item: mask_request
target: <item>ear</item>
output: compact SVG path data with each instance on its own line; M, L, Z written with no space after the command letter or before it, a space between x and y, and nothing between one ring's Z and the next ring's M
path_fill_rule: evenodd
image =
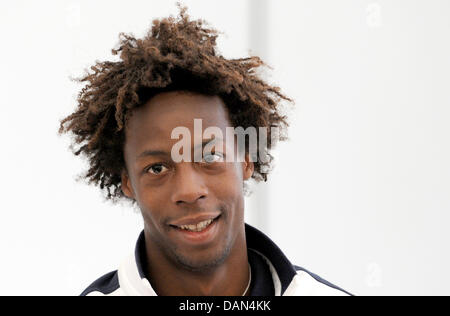
M246 153L245 156L245 160L242 164L243 168L243 180L248 180L253 175L254 169L254 164L251 160L250 162L250 157L248 153Z
M132 187L130 179L126 170L124 168L121 174L121 188L124 195L131 199L135 199L135 195Z

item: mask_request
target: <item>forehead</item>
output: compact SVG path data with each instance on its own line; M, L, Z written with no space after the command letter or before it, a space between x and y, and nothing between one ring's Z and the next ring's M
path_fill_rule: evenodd
M231 125L228 114L227 108L221 98L217 96L208 96L189 92L176 91L159 94L150 99L146 104L134 110L132 115L127 123L125 151L129 154L137 154L137 151L151 149L165 149L170 151L171 146L177 142L177 139L171 140L172 131L177 127L187 127L191 132L192 139L194 136L194 119L202 119L202 132L208 127L216 127L220 128L225 136L226 127Z

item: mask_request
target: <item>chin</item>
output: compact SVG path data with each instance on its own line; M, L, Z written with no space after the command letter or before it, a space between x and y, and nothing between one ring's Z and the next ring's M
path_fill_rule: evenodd
M210 254L208 258L203 257L203 258L198 257L196 258L190 254L179 254L179 253L175 255L177 263L187 270L193 272L203 272L207 271L212 270L220 266L225 262L229 255L232 247L227 247L212 257Z

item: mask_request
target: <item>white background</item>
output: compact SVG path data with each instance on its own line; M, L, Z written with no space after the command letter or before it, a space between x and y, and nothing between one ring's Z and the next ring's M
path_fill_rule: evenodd
M255 193L247 202L247 221L261 229L274 240L293 262L358 295L421 295L450 294L447 285L450 280L449 230L450 186L450 2L445 0L338 0L252 0L204 1L185 1L193 18L203 18L225 34L219 41L220 51L227 57L242 57L252 53L260 54L273 69L268 78L297 102L291 116L290 141L281 145L275 153L276 166L268 183L254 187ZM77 295L100 275L116 269L122 258L132 251L143 224L136 210L104 202L98 189L74 180L87 166L68 150L69 138L57 136L59 120L74 110L80 86L70 81L69 76L78 76L96 60L112 59L111 50L117 44L119 31L143 36L153 19L178 14L174 1L15 1L0 1L0 134L2 147L0 160L2 169L0 216L0 295Z

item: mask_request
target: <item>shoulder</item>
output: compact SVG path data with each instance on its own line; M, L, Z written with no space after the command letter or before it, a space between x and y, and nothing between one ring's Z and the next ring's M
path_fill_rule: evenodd
M120 290L118 275L117 270L112 272L108 273L101 277L95 281L87 288L83 292L80 296L100 296L113 295L117 294Z
M293 281L292 287L287 295L303 295L326 296L353 296L352 294L333 284L325 280L319 276L301 267L295 265L293 266L297 273Z

